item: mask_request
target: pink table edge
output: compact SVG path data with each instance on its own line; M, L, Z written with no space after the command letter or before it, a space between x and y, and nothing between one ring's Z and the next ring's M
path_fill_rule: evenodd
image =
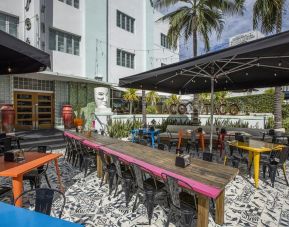
M65 133L64 131L64 136L67 136L74 139L80 140L80 141L84 140L84 139L80 137L66 131Z
M150 170L156 175L160 177L162 173L175 177L183 181L192 187L194 191L211 198L216 199L218 196L222 191L223 190L204 184L199 182L180 175L174 173L155 166L137 159L133 158L129 156L113 150L103 146L98 147L105 152L109 154L115 155L122 159L123 159L131 163L134 163L139 165L145 168Z

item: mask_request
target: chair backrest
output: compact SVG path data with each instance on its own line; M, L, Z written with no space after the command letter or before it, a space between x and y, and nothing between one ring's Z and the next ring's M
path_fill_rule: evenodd
M4 138L0 139L0 144L3 145L3 152L4 152L8 151L12 149L12 139L9 137Z
M180 186L180 184L188 189L193 191L192 187L185 182L172 176L165 173L161 173L161 175L165 184L167 188L167 190L170 195L171 200L174 206L180 209L180 199L179 195L182 191L182 189Z
M123 177L122 174L122 172L119 158L116 156L112 155L110 156L112 161L112 162L115 166L117 171L118 176L121 178Z
M0 133L0 139L6 138L6 133Z
M107 165L107 162L105 158L104 152L100 149L98 151L98 155L99 155L101 160L103 164L103 166Z
M159 143L157 148L160 150L164 150L165 149L165 145L160 143Z
M15 205L18 200L19 199L24 197L22 196L28 195L29 203L31 200L31 193L35 193L33 200L34 199L35 199L34 204L34 210L41 213L48 215L52 214L51 213L51 209L54 201L60 199L62 196L63 201L59 211L59 218L61 218L62 214L66 201L65 195L62 192L55 189L45 188L36 188L38 189L34 189L27 191L23 192L20 196L15 199Z
M288 157L289 151L287 146L283 148L282 147L282 151L278 151L275 153L276 155L275 157L279 159L279 164L282 164L283 165L286 161Z
M133 163L130 165L133 171L134 177L138 187L139 188L142 190L144 190L144 181L146 178L146 174L147 174L154 180L155 188L156 189L158 189L155 177L152 172L148 169L138 165L138 164Z
M208 152L204 152L203 155L203 160L205 161L212 162L213 158L213 154Z
M28 151L36 151L40 153L52 153L52 147L47 145L40 145L38 146L34 146L29 148Z
M144 174L141 168L136 164L131 164L133 171L134 177L138 187L139 188L142 190L144 190Z

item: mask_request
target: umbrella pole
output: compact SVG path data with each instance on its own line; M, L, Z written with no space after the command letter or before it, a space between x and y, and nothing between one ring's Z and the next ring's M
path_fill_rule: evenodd
M210 119L211 126L210 133L210 144L209 149L211 154L212 153L213 143L213 134L214 126L213 128L214 108L214 79L215 78L211 77L211 104Z

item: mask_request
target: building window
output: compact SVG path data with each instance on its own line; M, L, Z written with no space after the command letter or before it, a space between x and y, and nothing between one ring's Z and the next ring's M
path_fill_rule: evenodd
M59 0L59 1L71 6L73 6L75 8L79 9L79 0Z
M119 49L117 49L117 65L129 68L134 68L134 62L135 54L130 53Z
M161 46L167 48L169 48L168 41L168 40L167 36L162 33L161 34Z
M18 35L18 27L19 19L16 17L15 17L0 13L0 30L1 30L8 33L13 36L17 37Z
M80 51L79 49L80 45L79 46L80 41L80 37L70 34L62 32L52 29L50 29L49 38L49 46L50 50L56 50L62 52L64 52L70 54L79 55Z
M14 89L24 89L33 90L50 91L54 91L54 81L46 80L42 80L34 79L19 77L14 77L13 81L14 87Z
M117 10L117 26L123 29L132 33L134 33L134 25L135 19Z

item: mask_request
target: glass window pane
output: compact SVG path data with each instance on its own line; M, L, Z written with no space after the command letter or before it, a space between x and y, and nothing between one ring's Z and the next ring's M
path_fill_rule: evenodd
M118 10L117 12L117 26L120 27L121 25L121 14Z
M127 57L126 62L126 67L130 68L130 56L132 55L128 54L125 56Z
M118 48L117 53L117 65L121 65L121 52Z
M63 33L59 32L57 32L58 40L58 51L64 52L64 37Z
M67 35L66 40L66 53L72 54L72 36L71 35Z
M79 8L79 0L74 0L74 6L75 8Z
M0 30L1 30L5 32L6 32L6 16L2 14L0 14Z
M124 30L125 28L125 16L126 15L122 14L122 22L121 26Z
M134 19L131 19L131 28L130 30L133 34L134 32Z
M13 35L13 36L17 37L17 32L18 20L14 18L10 18L9 21L9 34Z
M80 50L79 49L79 44L80 40L77 38L75 38L74 41L74 55L79 55Z
M131 22L130 18L127 17L126 20L126 30L129 31L130 31L130 20Z
M131 62L131 68L134 68L134 61L135 55L132 55Z
M55 31L51 30L49 32L49 49L52 50L56 50L56 35Z
M125 63L126 57L126 53L124 52L122 52L122 66L123 66L127 65Z

